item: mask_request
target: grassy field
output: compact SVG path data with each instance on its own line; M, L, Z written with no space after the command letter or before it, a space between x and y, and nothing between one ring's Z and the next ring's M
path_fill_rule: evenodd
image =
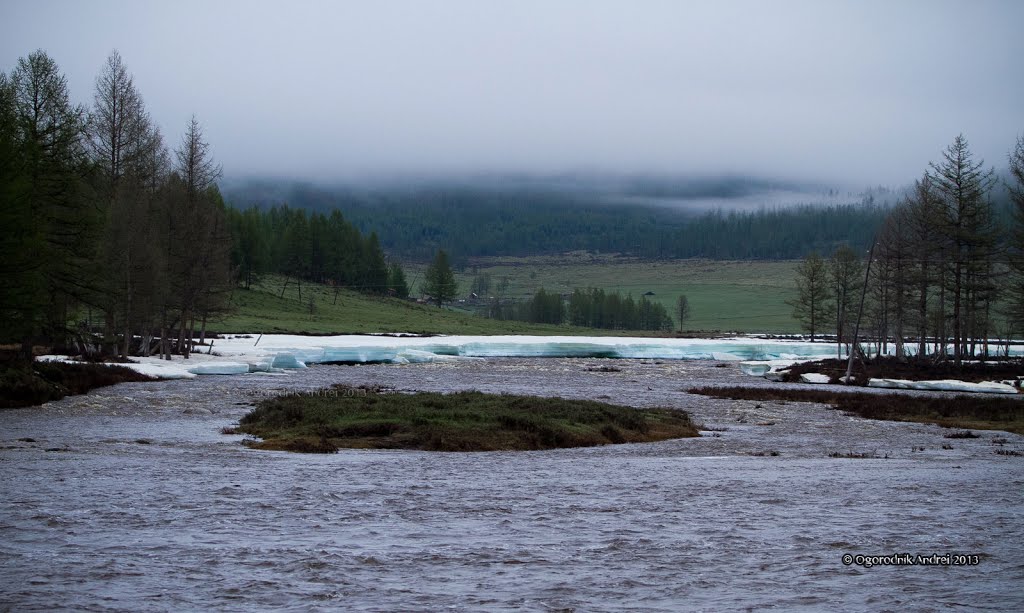
M586 400L489 394L473 391L446 394L422 392L414 394L388 393L373 389L336 386L310 393L286 395L260 402L252 412L242 418L237 430L264 439L249 444L256 448L304 452L333 452L340 448L401 449L448 451L534 450L656 441L700 435L685 412L671 409L639 409Z
M236 289L232 297L232 313L221 321L212 323L207 327L213 332L332 334L399 332L430 334L497 335L504 334L570 335L593 334L593 330L547 325L495 321L464 312L392 298L373 297L346 290L339 290L336 301L334 289L325 286L303 283L300 301L297 285L290 283L281 297L284 278L272 276L250 289Z
M721 331L799 333L798 323L791 317L792 308L785 303L794 297L795 261L735 261L679 260L652 261L620 256L571 253L558 256L475 258L466 269L456 275L461 291L468 292L476 275L487 273L492 277L492 295L503 277L509 279L505 296L525 299L542 287L549 291L568 292L577 287L595 287L629 293L638 298L649 291L655 294L648 298L661 302L675 318L675 305L679 295L686 294L691 308L691 317L683 328L692 331ZM409 265L406 272L410 282L421 278L425 265Z
M461 295L468 295L475 276L486 273L492 277L492 295L503 278L509 283L502 296L524 300L543 287L549 291L568 292L575 288L597 287L631 294L636 298L653 291L649 299L661 302L673 316L678 295L687 295L692 315L683 328L688 331L755 332L793 333L800 331L786 302L794 295L794 262L773 262L688 260L650 261L615 256L576 253L559 256L543 256L524 258L478 258L456 275ZM532 334L547 335L628 334L568 327L488 320L457 308L442 309L398 299L372 297L342 289L336 296L333 289L303 282L301 300L296 284L289 284L282 297L283 277L270 276L251 290L237 289L232 297L233 313L223 320L209 325L214 332L283 332L325 334L393 332L482 335L507 334ZM423 279L424 264L406 264L407 277L415 295Z

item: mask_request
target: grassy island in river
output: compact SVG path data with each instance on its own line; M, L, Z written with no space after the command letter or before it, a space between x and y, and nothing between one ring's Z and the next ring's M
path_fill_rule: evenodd
M672 409L639 409L586 400L487 394L471 391L448 394L432 393L389 393L380 390L337 386L311 393L286 395L261 401L254 410L241 419L237 430L263 439L248 444L261 449L331 453L341 448L386 449L411 449L437 451L535 450L663 440L699 436L698 431L685 412Z

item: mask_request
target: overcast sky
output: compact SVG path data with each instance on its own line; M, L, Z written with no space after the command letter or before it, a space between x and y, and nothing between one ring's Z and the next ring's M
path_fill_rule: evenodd
M9 72L19 58L41 47L59 63L78 102L91 103L94 80L110 51L117 48L169 144L176 145L190 115L196 114L227 177L261 173L331 180L370 174L412 173L612 171L692 174L734 172L860 184L900 185L914 180L961 131L985 162L1001 167L1018 134L1024 133L1024 1L711 1L418 1L202 1L4 0L0 5L0 69Z

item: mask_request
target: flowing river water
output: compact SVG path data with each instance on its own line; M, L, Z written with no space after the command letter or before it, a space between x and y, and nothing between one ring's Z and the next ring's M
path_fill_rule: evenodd
M863 420L814 404L720 400L687 394L685 388L702 384L778 385L741 375L735 367L700 361L549 359L466 360L412 365L320 366L284 375L241 375L113 386L37 408L0 412L0 610L166 611L171 610L545 611L814 610L1024 610L1024 458L997 454L998 449L1024 450L1024 436L986 431L977 439L946 439L937 426ZM250 450L219 430L237 422L255 398L281 391L313 389L334 383L381 385L406 390L509 392L599 399L636 406L667 406L685 409L706 428L702 437L658 443L538 452L438 453L403 451L343 451L334 455L303 455ZM843 564L843 556L896 555L978 556L936 565ZM869 459L831 458L829 453L874 455Z

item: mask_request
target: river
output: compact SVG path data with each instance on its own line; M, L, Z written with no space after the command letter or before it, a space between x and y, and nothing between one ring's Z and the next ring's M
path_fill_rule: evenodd
M241 375L113 386L36 408L0 412L0 610L166 611L171 610L541 611L818 610L1024 610L1024 458L995 454L996 449L1024 449L1024 436L984 431L978 439L946 439L937 426L868 421L812 404L719 400L685 393L699 383L773 385L707 361L491 358L405 365L319 366L282 375ZM331 456L252 451L219 430L237 422L255 398L285 390L313 389L332 383L380 385L405 390L479 390L601 399L636 406L668 406L686 409L705 429L702 437L650 444L536 452L438 453L403 451L344 451ZM970 565L845 565L842 556L894 555L968 554ZM869 455L870 459L830 458L829 453Z

